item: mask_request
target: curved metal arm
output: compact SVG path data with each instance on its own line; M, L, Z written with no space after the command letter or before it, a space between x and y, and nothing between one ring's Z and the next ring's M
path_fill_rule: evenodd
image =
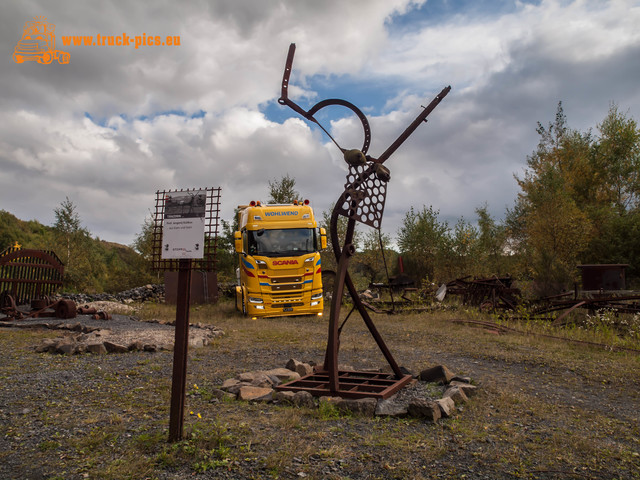
M353 111L360 120L362 124L364 132L364 141L361 150L365 155L368 150L371 138L371 129L365 114L356 106L350 102L340 99L328 99L317 103L307 111L288 98L288 88L289 82L295 50L295 44L292 43L289 49L282 81L281 96L278 101L281 105L285 105L291 108L306 119L318 125L331 139L342 152L346 150L341 147L325 128L315 119L313 115L322 108L333 105L343 106Z

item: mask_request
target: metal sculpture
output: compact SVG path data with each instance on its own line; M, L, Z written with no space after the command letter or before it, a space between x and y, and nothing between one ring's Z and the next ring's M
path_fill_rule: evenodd
M291 108L308 120L318 125L341 151L349 167L344 190L336 203L332 213L330 224L332 244L338 265L331 306L327 347L324 364L317 372L281 387L288 390L305 390L317 396L328 394L352 398L367 397L387 398L409 382L412 378L399 367L367 312L348 273L349 260L355 252L353 238L356 221L380 230L390 175L390 171L383 164L426 118L430 113L450 91L450 86L445 87L390 146L377 159L367 154L371 138L371 131L366 116L352 103L339 99L322 100L307 111L288 98L288 89L296 44L290 44L283 77L280 104ZM392 370L393 375L365 372L339 371L338 364L339 337L347 316L342 325L338 326L341 302L345 286L365 323ZM361 121L364 131L364 143L360 150L342 148L326 129L315 119L314 114L323 108L332 105L343 106L352 110ZM339 247L337 224L339 214L348 218L347 228L343 246Z

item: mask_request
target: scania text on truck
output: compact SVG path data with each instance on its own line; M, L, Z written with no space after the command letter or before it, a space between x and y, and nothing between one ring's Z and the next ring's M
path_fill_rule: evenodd
M297 315L323 315L323 290L321 278L321 259L319 250L327 247L325 228L318 228L309 200L287 204L262 204L258 200L238 207L239 230L234 233L235 247L239 260L237 271L236 308L252 318Z

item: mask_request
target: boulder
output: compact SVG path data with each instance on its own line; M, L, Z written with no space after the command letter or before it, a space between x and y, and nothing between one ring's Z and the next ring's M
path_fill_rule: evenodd
M450 397L455 403L457 405L468 402L468 398L461 388L457 386L453 386L448 388L444 393L443 397Z
M441 410L442 417L450 417L455 411L455 403L451 397L444 397L435 401Z
M336 403L337 408L343 411L354 413L352 414L368 417L373 417L375 413L377 405L377 399L369 397L367 398L361 398L357 399L343 398L339 399Z
M274 395L274 400L279 403L286 404L294 404L294 399L295 393L291 391L276 391Z
M459 388L467 397L474 396L477 391L478 387L469 383L462 382L454 380L452 380L449 385L451 387L455 386Z
M294 371L290 370L286 368L276 368L270 370L264 371L265 374L270 375L274 375L279 378L282 382L286 382L300 379L300 375Z
M106 348L102 342L98 343L93 343L89 344L86 346L86 350L88 353L97 354L106 354L107 352Z
M452 379L454 375L445 365L441 365L422 370L418 376L418 379L423 381L430 382L436 382L444 384L448 384Z
M316 406L314 398L312 394L306 391L299 391L294 393L293 400L293 404L300 407L314 408Z
M310 364L301 362L294 359L290 359L286 364L286 368L297 373L302 377L313 374L313 368Z
M269 388L261 387L249 386L245 385L240 388L237 397L238 400L251 401L271 401L273 398L273 389Z
M405 403L397 402L395 396L387 399L382 399L378 400L375 412L375 416L399 417L403 417L407 415L408 411L408 405Z
M224 391L236 394L239 390L239 388L244 385L241 381L236 378L233 378L225 380L220 388Z
M104 341L103 344L106 349L108 353L127 353L129 350L128 346L126 346L112 342L106 341Z
M439 405L434 401L429 401L425 399L414 399L409 403L408 407L408 411L409 415L419 418L424 418L431 421L435 422L441 418L441 411Z

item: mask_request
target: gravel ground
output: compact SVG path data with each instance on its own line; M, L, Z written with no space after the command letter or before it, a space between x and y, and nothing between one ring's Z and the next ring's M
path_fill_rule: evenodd
M600 362L589 360L587 351L577 350L587 367L565 368L561 363L549 364L532 346L529 359L481 351L470 352L434 337L428 342L406 342L408 333L401 329L386 336L396 355L411 370L440 363L473 379L480 387L480 393L452 419L435 424L405 420L376 420L354 417L323 418L308 412L271 405L219 402L207 394L229 377L244 371L281 367L291 358L321 361L323 339L296 341L299 332L272 337L269 328L258 330L253 322L235 320L224 327L229 337L205 348L190 349L188 381L186 424L188 435L197 435L197 429L224 428L230 452L226 466L196 469L193 462L162 463L175 449L158 455L158 444L148 447L159 463L151 473L136 477L118 475L118 462L133 462L130 451L136 448L141 458L148 453L143 444L146 435L167 436L173 354L169 352L66 356L34 353L32 346L54 334L51 330L0 328L0 479L156 478L166 480L189 478L210 479L347 479L464 478L469 479L640 478L640 431L639 426L640 382L637 372L620 377L590 373ZM380 365L379 351L351 346L355 338L367 338L360 330L344 340L340 361L358 367ZM125 316L114 316L109 328L172 330L170 326L133 321ZM573 431L583 438L567 446L557 445ZM104 321L81 319L89 324L103 325ZM519 345L504 347L523 351L530 347ZM175 448L187 450L195 444L183 443ZM304 328L304 322L290 321L297 328ZM470 334L461 341L468 341L481 334ZM247 341L233 339L247 334Z

